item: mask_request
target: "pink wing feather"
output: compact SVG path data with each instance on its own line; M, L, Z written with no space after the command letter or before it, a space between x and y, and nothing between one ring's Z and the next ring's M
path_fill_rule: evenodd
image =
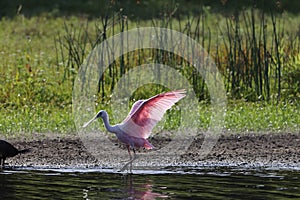
M186 96L185 93L187 92L184 90L178 90L159 94L146 100L140 100L135 102L129 114L121 124L119 124L119 128L127 134L135 137L147 139L151 133L152 129L157 123L157 122L161 120L165 112L173 106L178 101Z

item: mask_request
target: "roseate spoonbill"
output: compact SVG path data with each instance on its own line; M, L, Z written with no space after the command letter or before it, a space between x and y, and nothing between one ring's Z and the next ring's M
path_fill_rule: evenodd
M13 157L19 154L26 153L30 151L30 149L19 150L17 149L11 144L3 140L0 140L0 166L3 167L4 167L5 161L6 158L9 157Z
M105 127L110 133L115 133L119 141L120 141L126 145L129 155L130 159L124 166L120 171L124 171L130 163L132 167L132 163L137 157L135 150L137 148L143 147L147 149L151 149L155 147L147 140L150 135L153 128L162 118L165 112L173 106L178 101L186 96L186 91L184 89L163 93L162 93L145 100L139 100L134 103L127 117L119 124L112 126L109 123L109 118L107 112L103 110L101 110L89 121L83 125L83 128L87 126L92 122L98 118L102 118ZM131 147L133 151L134 155L132 158L130 151Z

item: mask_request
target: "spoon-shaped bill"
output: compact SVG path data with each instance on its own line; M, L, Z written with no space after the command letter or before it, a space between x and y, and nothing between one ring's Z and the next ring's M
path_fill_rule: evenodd
M86 127L96 119L97 117L96 116L94 117L89 121L84 124L83 127L84 129Z

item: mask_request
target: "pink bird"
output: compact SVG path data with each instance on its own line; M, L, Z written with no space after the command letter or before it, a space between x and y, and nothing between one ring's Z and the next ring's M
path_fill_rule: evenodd
M109 118L107 112L101 109L91 120L84 124L83 128L87 126L92 122L98 118L102 118L105 127L110 133L115 133L119 141L120 141L126 145L129 155L130 159L124 166L120 171L124 171L130 163L131 167L133 162L137 157L134 149L143 147L147 149L151 149L155 147L146 139L150 136L152 130L157 123L157 122L161 120L165 112L173 106L177 102L186 96L186 90L177 90L169 92L162 93L145 100L139 100L134 103L128 115L122 123L111 126L109 123ZM132 158L130 151L131 147L135 155Z

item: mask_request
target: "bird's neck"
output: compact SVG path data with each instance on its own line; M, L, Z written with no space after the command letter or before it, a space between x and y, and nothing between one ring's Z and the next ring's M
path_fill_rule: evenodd
M103 119L104 125L107 130L108 131L114 133L115 133L115 127L110 125L109 120L109 118L108 117L104 117Z

